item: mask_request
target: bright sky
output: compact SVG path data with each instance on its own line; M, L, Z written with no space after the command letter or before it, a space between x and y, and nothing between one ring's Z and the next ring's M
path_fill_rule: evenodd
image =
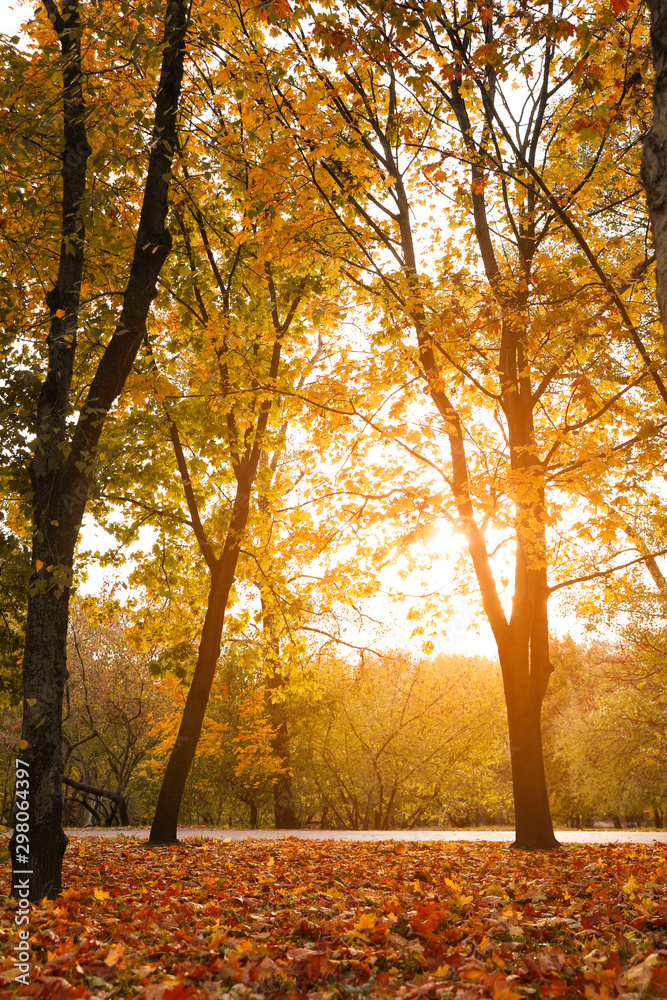
M0 10L0 33L11 36L18 34L21 23L27 18L37 5L33 3L25 3L20 6L15 2L10 6L6 6Z

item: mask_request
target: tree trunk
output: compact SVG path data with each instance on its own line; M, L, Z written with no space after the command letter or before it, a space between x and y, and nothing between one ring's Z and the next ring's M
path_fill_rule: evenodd
M512 846L518 849L551 849L560 846L553 832L543 759L541 728L541 698L531 690L525 693L506 689L506 695L515 815L515 840Z
M274 821L276 829L295 829L299 826L295 814L292 787L292 778L290 769L289 732L284 700L273 697L273 692L282 690L285 685L285 679L276 669L267 682L268 705L270 721L275 733L273 740L273 751L286 769L275 777L273 785Z
M249 804L250 808L250 828L254 830L257 829L258 823L258 808L256 799L251 799Z
M176 741L171 753L163 779L148 842L164 844L177 842L178 817L189 771L195 756L220 652L222 631L230 591L235 579L237 562L248 519L251 494L262 453L263 438L271 411L271 399L266 399L260 404L253 440L248 428L239 436L238 427L233 430L234 441L230 441L233 468L237 483L236 496L222 554L216 557L206 537L175 423L170 419L170 432L197 542L211 572L211 584L195 670L187 697ZM274 382L279 373L282 339L288 330L301 297L300 293L293 301L285 321L280 325L274 303L273 319L276 335L273 346L268 377ZM229 423L234 426L234 416L230 414ZM223 377L223 391L227 392ZM238 447L241 439L245 447Z
M196 665L184 708L178 734L165 771L148 842L163 844L176 843L178 819L186 783L200 735L220 653L222 632L229 594L235 578L240 546L247 522L250 502L250 488L256 471L256 467L247 471L248 479L238 485L233 513L222 554L218 563L211 570L211 583Z
M505 637L497 642L507 709L515 814L515 840L512 846L518 849L553 849L560 846L554 835L544 768L541 727L541 708L552 668L549 659L549 647L547 609L548 593L545 568L529 569L520 542L516 557L515 590L512 613Z
M644 140L641 168L641 178L645 190L652 231L656 257L656 292L664 338L667 344L667 0L648 0L651 17L651 41L654 71L653 104L653 123Z
M21 742L27 742L27 747L19 752L20 757L29 763L29 788L30 886L30 900L36 901L44 897L55 898L62 889L61 878L62 860L68 840L62 829L62 705L65 683L68 676L66 665L66 647L69 595L67 591L58 596L55 589L38 592L29 602L23 670L24 680L24 711ZM14 844L15 833L10 845L15 863L18 857Z
M187 10L183 0L168 0L165 16L165 46L155 105L155 119L144 193L133 258L118 326L102 356L70 440L68 422L77 337L85 235L80 207L86 191L86 166L91 150L86 137L78 0L64 0L61 14L53 0L43 0L62 50L64 143L62 174L62 234L57 281L45 297L50 315L47 373L37 402L37 438L30 473L33 496L33 576L30 583L23 673L24 695L21 754L29 773L29 859L25 855L15 832L9 844L14 872L28 871L30 901L56 897L61 890L62 860L67 842L62 826L62 702L67 673L66 648L73 556L92 481L92 471L105 418L123 388L146 331L146 322L161 268L171 247L165 224L184 59ZM12 883L13 893L25 888Z

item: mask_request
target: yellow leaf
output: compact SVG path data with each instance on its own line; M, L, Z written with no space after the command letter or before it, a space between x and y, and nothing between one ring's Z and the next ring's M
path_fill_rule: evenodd
M103 901L109 898L110 893L104 891L98 888L94 889L94 897L99 900Z
M66 313L67 312L63 309L58 309L55 314L57 318L61 319L65 317Z
M43 561L39 559L37 559L35 563L36 569L39 572L42 568L44 565Z
M360 932L367 930L372 930L375 926L375 915L371 913L363 913L354 925L354 929Z
M125 951L125 946L119 943L112 946L112 947L104 960L105 964L109 967L116 965L124 953ZM104 893L101 895L107 896L110 894ZM95 894L97 897L98 890L96 890Z
M630 896L634 896L635 890L639 889L639 886L635 879L633 875L630 875L629 881L622 886L622 891Z
M23 750L27 748L29 743L25 740L23 738L20 742L19 746L21 750Z

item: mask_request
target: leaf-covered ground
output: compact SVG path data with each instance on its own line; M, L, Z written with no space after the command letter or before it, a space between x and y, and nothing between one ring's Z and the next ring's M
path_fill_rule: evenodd
M12 949L16 941L10 902L0 924L2 955L0 994L66 1000L71 997L161 1000L292 998L398 997L517 1000L521 997L608 998L667 997L667 847L577 845L555 853L516 853L498 844L305 842L296 840L227 842L192 841L183 846L154 850L126 841L72 839L65 860L65 891L59 900L31 909L31 986L14 985Z

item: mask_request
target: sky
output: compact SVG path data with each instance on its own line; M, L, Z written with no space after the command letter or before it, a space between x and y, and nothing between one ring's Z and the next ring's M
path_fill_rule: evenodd
M23 4L20 9L18 3L14 3L10 6L3 6L0 10L0 33L11 36L19 33L20 24L31 12L37 6L33 3Z

